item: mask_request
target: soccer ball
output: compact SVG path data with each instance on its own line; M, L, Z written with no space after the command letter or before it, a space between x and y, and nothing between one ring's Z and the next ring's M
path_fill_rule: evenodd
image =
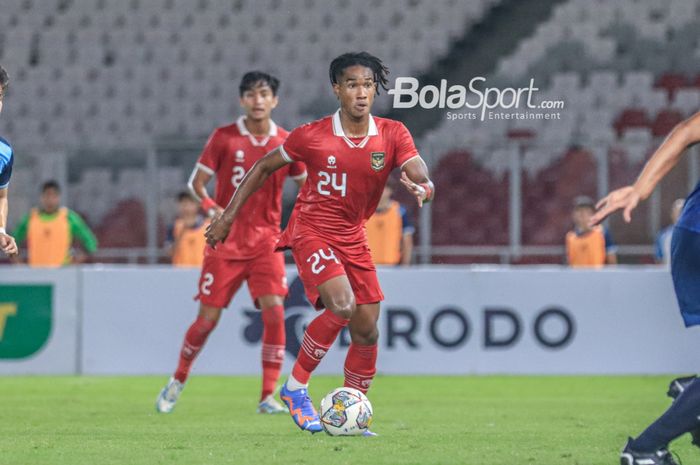
M340 436L359 435L367 431L372 422L373 410L370 402L366 396L360 391L356 389L347 387L340 387L327 394L321 401L320 417L322 426L327 433L332 436Z

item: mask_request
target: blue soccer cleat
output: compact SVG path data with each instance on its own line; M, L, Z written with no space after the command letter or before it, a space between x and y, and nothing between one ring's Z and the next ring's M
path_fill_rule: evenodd
M671 381L667 394L670 397L674 400L682 394L689 385L697 379L696 374L691 376L677 378Z
M317 433L322 431L319 415L314 407L306 389L291 390L287 389L287 384L285 383L280 391L280 398L285 403L288 408L293 420L300 429L313 433Z

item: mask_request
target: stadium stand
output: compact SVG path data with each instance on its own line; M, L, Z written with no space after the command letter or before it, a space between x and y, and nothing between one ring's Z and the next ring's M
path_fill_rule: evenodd
M231 120L237 112L235 83L245 69L257 66L282 76L281 104L274 118L288 128L331 111L336 107L326 80L326 64L352 41L354 48L369 48L390 63L393 76L420 75L440 63L459 63L454 45L479 28L496 6L518 6L505 0L376 1L371 15L363 14L357 0L338 5L314 0L299 0L306 7L292 9L282 0L196 0L195 7L183 0L8 0L0 18L0 62L12 72L13 82L0 129L20 151L29 153L80 148L101 151L149 147L156 141L197 140L199 144L213 127ZM496 57L488 78L500 84L523 85L533 76L539 88L538 99L565 101L560 120L444 121L421 136L418 146L430 161L442 189L433 207L432 242L436 245L502 245L508 242L508 172L515 156L522 167L522 209L540 212L522 220L522 244L559 245L567 223L571 197L582 193L597 196L597 179L576 174L582 169L595 169L599 155L607 155L610 186L636 170L658 138L700 106L700 66L686 57L699 53L698 1L674 0L662 3L638 0L603 1L553 0L551 14L531 19L533 33ZM114 202L144 201L146 180L142 162L97 167L76 165L71 171L70 201L96 225L115 212ZM178 159L161 167L158 176L159 216L172 216L171 196L182 187L190 166ZM469 215L455 220L449 212L469 199ZM377 100L377 115L389 110L390 98ZM30 204L31 194L19 191L16 205ZM329 12L346 8L343 22ZM567 183L566 192L551 189L559 182Z
M10 139L18 152L36 154L61 150L71 153L87 149L97 152L147 148L158 140L197 139L199 146L214 127L229 122L238 112L236 83L245 69L262 68L282 77L281 104L274 115L276 121L289 128L333 110L337 106L328 89L327 68L329 61L352 43L355 49L369 48L390 63L393 75L417 74L447 52L452 42L480 20L498 0L481 0L476 2L403 0L373 2L372 15L364 14L357 0L337 4L311 0L290 3L276 0L199 0L195 3L179 0L11 0L4 2L0 23L0 61L12 74L13 82L0 126L0 134ZM111 163L103 167L71 163L70 201L97 230L103 245L124 246L124 241L113 242L104 224L125 224L143 214L146 182L143 165ZM187 162L161 168L158 175L159 216L171 218L175 204L170 199L183 187L194 153ZM35 200L36 192L17 189L11 221ZM143 240L133 240L133 246L143 245ZM389 103L385 98L376 113ZM347 11L337 16L337 7ZM126 217L121 223L114 215Z
M449 163L443 163L454 151L468 149L473 155L465 165L476 164L471 169L484 170L494 184L510 164L502 152L521 152L523 170L522 203L527 216L523 218L522 243L535 245L560 244L569 220L571 201L576 194L597 195L595 150L607 155L610 187L631 181L652 149L679 121L698 110L700 102L700 66L686 58L695 54L699 44L698 2L678 0L663 3L639 1L597 2L593 9L590 1L570 0L555 6L551 17L539 25L532 36L520 42L517 49L501 58L490 78L505 85L524 86L532 76L541 89L539 100L564 100L565 106L558 121L445 121L422 138L422 150L432 152L438 161L436 170L449 170ZM623 243L647 243L651 236L650 228L632 231L615 222L612 227L619 231ZM458 185L447 176L441 193L457 200L461 195ZM440 219L437 208L433 220L433 239L441 239ZM502 202L494 205L497 217L506 214L509 204ZM498 244L495 236L482 233L486 244ZM649 213L643 211L639 225L649 221ZM487 230L477 222L469 227Z
M274 117L283 125L292 127L305 120L317 117L334 105L326 80L328 62L351 43L357 49L369 48L391 64L394 75L416 73L429 66L434 58L445 54L452 40L480 19L496 0L462 2L454 0L426 1L377 1L370 16L353 6L359 2L328 3L315 0L303 0L304 8L291 11L286 3L278 0L254 1L199 0L194 13L190 3L173 0L11 0L2 4L0 61L13 72L12 105L8 105L6 117L0 120L0 131L19 146L69 148L79 144L99 147L142 146L153 138L173 135L202 137L237 113L235 82L246 69L258 67L283 76L282 94L283 102ZM338 8L347 9L347 20L340 22L331 13ZM257 27L254 38L243 25L251 22ZM298 96L320 96L318 103Z

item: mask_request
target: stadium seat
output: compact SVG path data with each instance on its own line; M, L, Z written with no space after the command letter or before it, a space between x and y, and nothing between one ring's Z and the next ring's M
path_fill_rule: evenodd
M656 80L655 87L663 89L667 91L669 100L672 100L676 92L681 88L687 86L687 81L686 77L681 74L675 73L664 73Z
M462 152L453 152L442 157L434 172L433 178L435 183L441 186L441 190L444 194L436 198L433 208L433 243L437 245L480 245L489 244L493 245L506 244L508 240L507 218L508 214L507 204L508 192L506 181L498 181L491 174L474 163L470 153ZM454 215L455 210L464 211L466 204L468 208L464 215ZM465 204L465 199L470 199L469 203Z
M613 124L619 135L621 135L627 128L637 128L650 127L651 125L648 115L645 109L641 108L627 108L621 113Z
M673 99L672 107L677 109L687 116L697 111L700 106L700 89L694 88L681 88L676 91Z
M673 128L673 127L683 120L683 116L681 112L671 109L667 109L658 113L652 125L652 134L656 137L665 137Z

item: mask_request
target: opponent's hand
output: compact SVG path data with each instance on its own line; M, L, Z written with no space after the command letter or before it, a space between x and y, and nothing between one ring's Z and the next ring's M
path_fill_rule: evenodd
M206 242L214 249L219 242L224 242L228 235L231 227L230 223L224 220L222 216L218 216L220 217L215 218L207 228L205 232Z
M637 206L642 198L633 186L626 186L610 193L596 204L597 211L590 220L590 225L593 226L600 223L611 214L618 210L623 209L623 217L625 222L628 223L631 221L631 213Z
M6 254L11 257L18 255L18 248L14 238L6 233L0 233L0 249Z
M408 191L416 197L419 207L422 207L423 203L427 196L426 189L419 185L415 183L408 178L406 172L402 172L400 182L405 186Z

